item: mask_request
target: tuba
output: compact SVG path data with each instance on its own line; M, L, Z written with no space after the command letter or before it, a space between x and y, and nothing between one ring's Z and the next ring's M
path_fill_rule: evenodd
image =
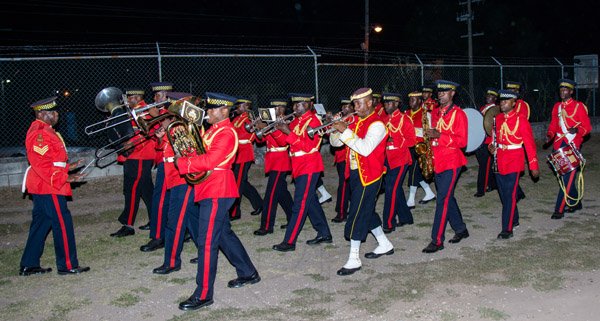
M423 114L422 119L423 137L424 141L416 144L414 148L418 156L417 160L420 167L423 175L426 180L428 180L432 177L434 169L433 168L433 154L427 131L429 128L429 121L427 117L427 112L428 112L426 107L422 107Z

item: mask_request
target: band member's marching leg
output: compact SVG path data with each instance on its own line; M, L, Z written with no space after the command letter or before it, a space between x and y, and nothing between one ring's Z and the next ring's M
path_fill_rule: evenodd
M547 135L547 143L552 143L555 151L572 143L576 149L580 152L584 137L591 132L591 124L587 107L583 103L572 98L573 91L577 85L574 81L567 79L561 79L559 82L559 92L561 101L554 105L551 116L551 122L548 128ZM576 181L577 174L582 175L580 167L559 177L562 183L558 193L552 219L560 219L564 216L564 212L573 212L582 208L581 195L582 191L578 191ZM565 190L568 196L565 196Z
M495 176L493 172L493 158L490 154L488 147L492 140L491 135L486 135L484 142L475 152L476 158L478 162L477 191L474 195L476 197L481 197L485 195L485 193L496 189ZM496 107L496 102L498 95L497 89L489 88L486 91L485 98L486 104L480 108L481 113L485 116L487 112Z
M438 194L430 244L423 249L423 253L432 253L444 249L445 230L448 220L456 235L448 242L457 243L470 235L464 222L454 194L455 189L462 167L466 165L467 160L462 150L467 144L467 136L468 122L465 112L458 106L453 103L453 98L459 84L444 80L439 80L436 84L440 105L432 114L432 128L427 131L426 135L432 139L431 144L433 152L436 189Z
M346 159L346 155L348 152L348 148L345 144L339 147L332 147L334 151L334 162L338 175L338 188L335 208L336 216L330 221L337 223L344 222L347 218L350 196L350 186L348 180L345 175ZM346 116L354 112L354 106L349 98L341 98L341 116Z
M537 158L536 147L531 127L527 119L514 111L515 102L518 97L516 93L506 90L499 90L500 112L495 119L495 131L494 140L490 145L489 150L497 159L498 170L496 174L498 189L502 204L502 229L497 238L502 239L507 239L513 236L513 228L519 224L519 217L517 205L517 193L520 173L525 170L525 153L529 159L528 163L532 177L539 178L539 166Z

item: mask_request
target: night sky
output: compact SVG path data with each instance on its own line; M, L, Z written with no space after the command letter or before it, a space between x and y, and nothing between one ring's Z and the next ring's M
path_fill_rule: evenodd
M257 45L302 45L354 49L359 50L364 34L364 1L290 0L266 1L101 1L27 1L10 0L2 2L0 25L0 46L75 44L80 43L112 43L116 44L161 42ZM571 57L577 54L597 54L600 50L598 13L590 8L597 7L595 1L560 1L489 0L473 4L475 16L473 31L486 33L474 39L474 56L526 57ZM459 37L467 31L466 23L456 21L457 14L467 6L459 6L459 0L400 0L394 1L370 0L370 21L383 25L383 33L371 34L371 49L397 52L433 54L467 55L467 40Z

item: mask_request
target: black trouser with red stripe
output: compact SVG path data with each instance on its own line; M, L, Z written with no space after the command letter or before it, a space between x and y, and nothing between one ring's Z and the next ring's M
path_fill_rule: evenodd
M186 184L181 184L170 189L168 193L169 197L169 207L167 211L165 234L165 248L163 265L173 268L181 266L181 254L186 228L189 230L193 240L197 243L198 213L197 205L194 201L194 190L193 186Z
M496 183L495 176L493 172L493 157L490 153L488 149L488 144L484 144L474 152L479 165L477 181L477 193L481 195L485 193L488 188L493 189L497 188Z
M67 206L66 197L61 195L47 194L32 194L33 201L32 220L26 245L20 263L22 267L40 267L40 259L44 250L45 241L50 230L52 229L56 259L56 265L59 270L68 270L79 266L77 255L73 224L71 214Z
M517 205L517 193L520 173L515 172L510 174L502 175L498 173L496 175L496 181L498 185L498 190L502 205L502 232L512 232L513 226L519 222L519 215Z
M145 202L149 217L152 209L152 195L154 186L152 182L151 171L154 160L145 160L129 159L124 162L123 168L124 172L123 192L125 196L125 207L118 219L121 224L130 226L134 224L139 206L140 198Z
M343 162L336 163L336 167L338 175L338 186L336 203L335 208L337 215L340 219L346 218L348 212L348 208L350 197L350 187L348 181L345 177L345 171L346 161L341 161Z
M157 173L152 196L152 208L150 222L150 238L156 240L164 238L166 219L169 207L169 198L165 180L164 162L157 164Z
M408 180L407 184L409 187L412 186L419 186L420 182L425 180L423 176L421 168L418 163L418 155L415 150L414 147L409 148L412 160L412 163L413 164L409 165L408 172Z
M230 211L231 217L237 217L241 216L240 204L242 196L246 197L250 202L254 210L259 209L262 205L263 201L255 187L248 181L248 171L253 162L249 161L242 164L237 163L233 164L233 171L239 191L240 197L236 199Z
M577 182L577 174L581 175L580 172L580 168L576 169L560 177L565 187L567 194L570 198L574 199L578 197ZM564 213L567 204L563 190L559 189L556 201L555 210L553 210L557 213ZM580 201L573 209L581 209L582 206ZM563 141L560 148L567 146L568 144ZM573 203L576 201L572 200L567 203Z
M411 212L407 205L402 184L407 173L408 165L399 166L391 170L386 163L387 172L384 178L386 192L385 197L383 217L383 226L388 229L394 229L397 225L397 223L413 224L413 217ZM398 222L396 221L396 217L398 217Z
M285 213L287 222L291 219L293 200L291 195L287 188L287 183L286 179L288 172L275 171L273 170L268 173L268 181L265 192L263 209L261 217L261 228L270 231L272 231L274 227L278 204L281 206Z
M466 226L462 219L462 215L454 195L455 187L461 172L461 167L458 168L450 169L440 173L435 173L435 181L437 194L435 215L432 230L432 242L438 245L442 245L445 238L445 230L448 220L452 228L457 233L461 233L466 230Z
M379 215L375 212L375 208L377 200L377 196L382 184L382 179L373 182L369 185L363 186L357 170L351 170L349 179L349 183L352 187L351 192L351 199L349 213L345 226L344 235L347 240L353 240L360 241L365 240L370 231L382 225Z
M295 190L292 211L292 216L287 227L284 239L284 242L293 245L297 242L297 238L303 227L307 214L314 228L317 232L317 236L327 237L332 235L331 234L325 215L316 195L316 185L321 173L316 173L301 175L294 178L295 184Z
M229 261L236 269L238 277L251 277L256 271L256 270L242 243L231 228L231 224L228 215L228 211L235 199L234 198L202 199L198 204L199 227L198 234L198 267L196 279L197 287L194 292L194 296L202 300L209 300L213 298L214 283L216 275L218 254L220 249Z

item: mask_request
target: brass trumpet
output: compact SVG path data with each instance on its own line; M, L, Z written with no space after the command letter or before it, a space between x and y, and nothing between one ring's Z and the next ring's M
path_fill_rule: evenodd
M245 124L244 127L247 132L252 133L256 131L256 125L261 119L251 112L249 112L248 116L251 122L252 123Z
M333 123L341 121L345 122L348 126L354 122L354 117L357 113L356 111L345 116L339 116L335 117L330 121L320 126L313 128L309 126L307 128L307 134L312 140L314 137L316 133L321 136L332 133L336 129L332 127Z
M277 125L283 123L289 123L296 117L293 113L278 119L261 129L256 131L256 137L259 139L263 139L263 137L275 131Z

